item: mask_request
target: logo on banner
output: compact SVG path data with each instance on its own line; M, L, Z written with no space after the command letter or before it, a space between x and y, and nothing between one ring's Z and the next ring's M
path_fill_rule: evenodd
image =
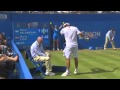
M101 32L95 31L91 32L90 30L90 32L84 31L82 31L85 36L86 37L95 38L99 38L101 36Z
M0 14L0 20L6 20L7 18L7 14Z

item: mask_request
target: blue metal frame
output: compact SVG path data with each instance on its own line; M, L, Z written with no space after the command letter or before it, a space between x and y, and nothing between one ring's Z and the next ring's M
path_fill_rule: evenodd
M17 53L19 57L19 61L16 63L16 67L18 71L19 79L33 79L26 64L25 61L22 56L20 52L15 44L13 40L11 42L12 46L12 50L16 53Z
M38 62L34 61L31 55L30 50L26 50L26 54L28 55L29 59L33 64L33 66L34 64L36 68L34 72L33 71L33 75L38 71L40 71L42 75L41 79L42 78L44 78L46 76L42 69L43 65L45 62Z

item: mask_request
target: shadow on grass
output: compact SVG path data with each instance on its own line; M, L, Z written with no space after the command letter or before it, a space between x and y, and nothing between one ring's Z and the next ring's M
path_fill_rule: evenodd
M116 70L120 70L120 68L118 67L114 68L112 69L114 70L107 70L98 68L94 68L90 70L93 72L89 72L79 73L80 74L92 74L103 73L110 72L114 72Z
M66 68L65 66L52 66L52 72L56 73L65 72ZM41 74L39 70L38 72L37 72L33 75L32 75L34 79L41 79ZM32 68L30 69L31 75L35 70L36 68ZM46 67L44 65L42 68L43 72L46 72Z
M120 67L115 67L117 68L113 68L112 70L107 70L99 68L95 68L91 69L91 72L82 72L84 73L81 72L76 75L87 74L96 74L100 73L113 72L116 70L120 70ZM57 73L57 75L59 75L64 72L66 71L66 67L64 66L53 66L52 68L52 72ZM33 77L35 79L41 79L41 75L39 74L42 74L38 71ZM46 67L44 65L42 69L44 73L46 71ZM30 71L31 73L34 72L35 68L31 68Z
M66 68L65 66L52 66L52 72L56 72L54 73L59 72L65 72ZM31 75L35 70L36 68L30 68ZM42 68L43 72L45 72L46 71L46 67L44 65ZM39 71L36 73L41 73Z

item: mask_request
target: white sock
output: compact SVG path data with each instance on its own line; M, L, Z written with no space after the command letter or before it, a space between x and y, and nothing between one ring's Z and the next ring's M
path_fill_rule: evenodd
M78 71L78 68L75 68L75 71Z
M66 72L70 72L67 68L66 71Z

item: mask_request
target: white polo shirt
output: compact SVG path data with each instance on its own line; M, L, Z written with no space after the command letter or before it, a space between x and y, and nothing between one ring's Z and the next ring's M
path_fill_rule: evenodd
M66 47L77 47L78 46L77 39L77 35L81 33L78 29L77 27L73 26L67 26L60 31L60 32L63 36L64 35L66 43Z
M110 30L106 33L106 37L108 37L110 41L111 38L113 41L115 34L115 30L113 33L112 30Z

